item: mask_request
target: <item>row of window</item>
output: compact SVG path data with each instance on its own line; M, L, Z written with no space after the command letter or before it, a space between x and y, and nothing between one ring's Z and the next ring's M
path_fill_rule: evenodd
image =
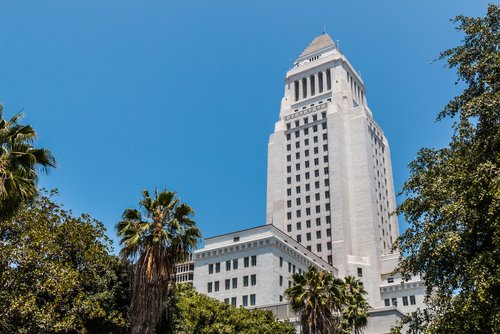
M314 147L313 149L313 153L315 154L319 154L319 147ZM305 157L309 157L310 156L310 152L307 148L304 152ZM287 162L291 162L292 159L292 155L290 154L286 156ZM296 152L295 155L295 159L299 159L301 158L300 153L301 152ZM329 145L325 144L323 146L323 151L326 152L328 151L328 146Z
M312 127L312 132L314 133L318 132L319 126L317 125L321 125L321 129L325 130L327 129L327 125L326 121L316 124L311 127L306 127L302 129L303 132L305 136L309 135L309 131ZM301 129L300 129L293 131L294 137L294 138L298 138L300 137ZM292 139L292 132L288 132L287 134L286 132L286 140L289 141ZM326 140L328 136L323 136L323 139ZM313 141L315 137L316 139L315 143L317 143L317 137L316 135L313 139ZM326 135L326 133L323 134Z
M302 117L303 125L305 125L309 124L309 117ZM314 122L318 121L318 116L317 114L313 114L312 117L312 122ZM301 126L300 121L301 120L295 120L294 125L296 127L297 127ZM290 123L286 123L286 126L287 130L290 130L292 126L292 123L288 122ZM325 119L326 117L326 112L322 112L321 115L322 119ZM314 104L313 104L310 106L314 106ZM294 111L298 111L297 109ZM305 108L304 106L303 110Z
M305 198L305 203L308 204L310 203L311 199L310 195L306 195ZM300 197L296 197L298 198L295 198L296 205L301 205L302 202ZM321 198L320 193L315 193L315 197L314 195L316 201L320 201ZM326 190L328 191L325 191L325 197L326 199L330 198L330 191ZM287 206L289 209L292 205L292 200L287 200ZM291 189L288 190L290 190L290 194L289 195L287 190L288 197L289 196L291 196Z
M297 209L295 213L296 218L301 218L302 214L302 213L301 209ZM326 211L330 211L331 208L330 203L326 203L325 205L325 209ZM311 210L310 208L306 208L305 210L306 212L306 216L310 216L311 214ZM321 213L321 210L319 205L318 204L315 208L315 212L317 213ZM287 220L291 220L292 218L292 212L287 212Z
M257 264L257 257L255 254L254 256L248 257L244 257L243 260L243 266L246 268L250 266L256 266ZM226 271L230 271L232 267L233 271L234 270L238 269L239 263L239 259L235 259L231 260L227 260L225 263L226 267ZM219 273L221 270L221 264L222 263L218 262L216 263L212 263L208 265L208 272L209 274L213 274L215 268L215 273Z
M307 160L305 161L304 162L304 167L306 168L310 168L311 162L312 161ZM301 164L300 162L295 164L295 171L299 171L301 168ZM313 161L315 166L318 166L320 161L320 159L315 157ZM324 155L326 156L323 156L323 161L324 163L328 163L329 161L328 155ZM292 171L292 165L288 165L287 168L287 173L291 173ZM325 174L328 174L328 169L325 169Z
M242 296L242 306L246 306L250 305L251 306L256 305L256 295L254 294L249 294L251 295L246 295ZM238 305L237 304L237 297L232 297L230 298L225 298L224 301L225 304L230 304L234 306Z
M257 282L256 274L251 274L253 275L246 275L242 277L243 285L243 287L254 286L258 283ZM238 288L238 279L239 278L235 277L230 279L225 279L225 290L236 289ZM215 281L213 282L208 282L207 285L207 292L209 293L214 292L218 292L220 288L220 281Z
M414 305L416 305L416 299L415 295L412 295L408 296L403 296L402 299L403 306ZM390 299L388 298L384 300L385 304L385 306L394 306L398 306L398 302L397 298L392 298Z
M307 146L310 144L309 138L305 138L307 139L304 139L304 145ZM296 141L295 144L295 149L300 149L300 141ZM286 150L289 151L291 151L292 147L291 143L286 145ZM317 143L319 142L318 137L319 136L314 136L313 139L313 143ZM327 134L325 133L323 133L323 139L326 140L327 140Z
M316 238L317 240L321 240L321 231L316 231ZM302 235L298 234L296 237L297 242L301 243L302 241ZM311 233L309 232L307 233L306 234L306 241L311 241ZM326 236L329 237L331 236L331 229L327 229L326 232ZM331 248L331 244L328 248L330 250ZM288 232L291 232L291 228L290 231Z

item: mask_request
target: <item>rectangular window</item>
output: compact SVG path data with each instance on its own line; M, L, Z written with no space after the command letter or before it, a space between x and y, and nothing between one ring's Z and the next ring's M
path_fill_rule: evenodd
M322 250L321 244L317 244L317 252L321 252Z
M296 210L296 217L299 218L301 217L301 210Z
M301 235L297 235L296 238L297 242L301 243L302 242Z
M305 127L304 131L304 135L308 135L309 132L307 127L306 129Z
M388 307L390 306L390 300L388 299L384 299L385 306Z
M310 184L306 184L305 186L305 190L308 191L310 191Z
M325 205L325 209L326 211L330 211L330 203L326 203Z
M291 162L291 155L287 155L287 162Z
M310 162L309 161L305 161L305 168L309 168L310 166Z
M296 176L296 182L300 182L300 174L299 174L297 175Z
M314 136L313 138L313 142L316 143L318 143L318 136Z
M415 295L411 295L410 298L410 304L412 305L416 305L416 300Z
M208 293L211 293L212 291L212 287L213 283L212 282L208 282L207 285L207 289Z
M230 299L229 298L225 298L224 301L225 304L229 304L230 303Z
M311 173L307 172L305 174L305 179L308 180L310 179L310 174Z
M214 291L217 292L219 291L219 281L215 281L214 284Z
M330 228L326 230L326 234L329 238L331 235L331 229Z
M292 226L293 225L289 224L287 226L287 232L291 232L292 230Z
M323 135L323 140L327 140L327 135L325 132Z
M226 262L226 271L230 271L231 269L231 262L232 261L228 260Z
M291 196L292 192L291 188L288 188L287 191L287 196Z
M325 191L325 198L330 198L330 191Z
M317 193L315 195L315 200L318 201L320 200L320 195L321 194Z
M328 161L328 156L324 156L324 162L327 163Z
M242 305L244 306L248 306L248 295L244 295L243 297L242 295Z
M234 259L233 262L233 269L236 270L238 269L238 259Z
M403 296L403 298L402 296L403 306L408 306L408 298L407 296Z
M306 197L306 203L310 203L310 197L308 194Z
M393 306L397 306L397 298L391 298L391 302Z
M220 264L218 261L215 265L215 272L218 273L220 272Z
M289 261L288 263L288 272L291 273L292 269L292 265Z
M318 204L315 208L316 213L320 213L320 207Z
M314 165L319 165L319 160L320 159L316 158L314 160Z
M394 278L393 277L389 277L387 280L388 283L393 283L394 282Z
M213 274L214 265L213 264L209 264L208 269L209 274Z
M252 274L254 275L251 275L251 285L254 286L256 285L256 274Z
M319 170L315 170L314 173L315 173L315 177L319 177Z
M320 226L321 224L321 219L320 218L316 218L316 226Z
M237 278L232 278L232 288L235 289L237 288Z
M363 277L362 268L359 268L358 266L357 271L357 276L359 277Z
M230 279L226 279L225 282L225 290L229 290L230 288Z
M317 132L318 130L318 129L317 125L314 125L313 128L313 132Z
M287 220L291 220L292 218L291 212L287 212Z
M304 141L304 145L306 146L309 145L309 139L305 139Z
M306 214L308 217L311 213L311 212L310 208L306 208Z
M251 264L252 266L256 266L257 264L257 256L255 255L251 257Z
M316 232L316 237L317 239L321 239L321 231L319 230L317 231Z
M283 258L281 257L280 256L279 261L280 267L283 267Z
M250 297L250 305L256 305L256 296L255 294L251 294Z
M236 306L237 302L237 297L232 297L231 300L231 304L234 306Z
M309 228L311 227L311 221L310 220L306 220L306 227Z
M305 152L305 157L309 157L309 150L305 150L305 151L304 154Z
M249 257L244 257L244 266L245 268L249 267Z
M243 286L246 287L249 285L249 277L250 276L246 275L244 276L243 277Z
M320 185L320 183L321 182L317 181L315 183L315 189L319 189Z
M327 249L330 250L332 249L332 242L328 242L327 245Z
M297 222L296 224L296 228L297 230L301 230L301 222Z
M306 240L309 241L311 240L311 233L307 233L306 236Z
M300 163L297 163L296 166L296 171L299 171L300 169Z
M290 185L291 183L291 177L287 177L287 184Z

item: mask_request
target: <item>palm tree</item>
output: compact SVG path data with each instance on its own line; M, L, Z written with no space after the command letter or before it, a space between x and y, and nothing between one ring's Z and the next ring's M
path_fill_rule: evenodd
M21 203L34 197L38 193L37 185L39 168L45 172L56 165L55 160L50 151L46 149L33 147L33 143L37 136L35 131L30 125L22 125L18 122L22 116L20 112L7 121L3 117L3 106L0 104L0 216L0 220L7 219L12 216Z
M194 212L190 206L179 201L174 192L165 191L159 192L155 190L155 197L151 198L149 192L145 189L140 205L142 212L135 209L126 209L122 216L122 220L116 224L116 228L122 247L120 254L129 259L134 265L131 287L130 334L153 334L163 313L169 288L174 279L176 264L186 260L188 255L195 249L197 243L202 235L192 219Z
M370 308L364 297L367 293L363 286L362 282L352 276L347 276L345 279L344 289L345 297L344 295L345 304L342 310L343 318L346 320L348 327L353 329L354 334L359 334L363 328L367 327L368 317L368 311Z
M339 315L342 305L342 281L334 277L330 272L324 271L319 271L314 267L310 266L302 275L297 273L292 276L292 286L285 291L285 295L289 299L292 310L299 315L303 334L332 334L341 332Z

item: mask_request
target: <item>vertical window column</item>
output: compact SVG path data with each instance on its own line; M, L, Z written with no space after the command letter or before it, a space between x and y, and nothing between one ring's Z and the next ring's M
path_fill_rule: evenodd
M295 80L292 86L293 88L293 94L295 101L298 101L300 97L300 93L299 82L297 79L296 82Z
M308 86L307 81L308 81L306 77L302 79L302 98L304 98L304 100L307 96L307 84Z
M324 76L323 72L319 72L317 75L318 79L318 89L319 93L322 93L324 89Z
M315 75L310 75L309 77L310 95L313 96L316 94L316 82Z
M331 90L331 69L327 69L326 72L326 84L327 90Z

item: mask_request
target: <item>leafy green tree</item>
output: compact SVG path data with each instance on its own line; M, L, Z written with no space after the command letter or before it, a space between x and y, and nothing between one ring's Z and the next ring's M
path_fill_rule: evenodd
M33 198L37 192L38 168L47 173L49 168L55 167L55 160L51 153L47 149L33 147L33 143L37 136L36 132L31 126L18 124L22 114L18 113L9 120L3 119L3 107L0 103L0 219L6 219L12 216L16 209L21 205L23 201Z
M452 118L454 133L448 146L441 149L422 148L410 166L411 175L404 185L403 192L406 198L396 211L403 215L410 226L397 241L397 246L406 257L402 258L400 268L403 274L422 273L427 289L428 308L407 318L414 325L419 322L420 331L431 333L499 333L500 324L500 202L500 5L488 5L487 16L478 18L458 16L452 21L458 24L457 30L464 33L463 44L441 53L440 59L447 61L449 67L457 71L458 79L465 87L462 93L449 102L437 119Z
M357 333L366 326L369 306L364 298L366 292L362 286L361 282L352 277L347 277L345 282L341 279L335 278L332 273L325 271L321 271L311 265L303 274L295 273L292 277L292 286L285 291L285 295L289 299L292 310L299 315L303 334L325 334L348 333L353 330Z
M26 334L115 333L125 333L128 302L128 283L127 278L129 267L127 262L109 254L111 242L107 239L103 225L87 215L75 217L54 200L57 193L53 191L49 193L42 192L31 201L22 205L13 218L0 222L0 333Z
M352 276L348 276L344 278L344 304L342 310L342 316L348 328L352 328L354 334L358 334L361 333L362 329L366 327L368 322L368 313L370 306L364 297L367 293L362 284L359 280Z
M283 322L277 320L270 311L256 310L249 310L243 307L239 308L225 304L217 300L196 292L193 288L185 284L178 284L177 310L178 318L176 322L177 326L175 333L182 334L232 334L236 333L243 334L295 334L295 326L291 323L287 321Z
M131 334L153 334L158 325L163 325L162 318L165 314L164 309L167 299L170 284L174 280L176 264L185 260L194 249L202 235L192 219L194 213L191 207L185 203L181 203L174 192L164 191L160 192L156 191L153 199L146 189L139 204L143 212L135 209L125 209L121 221L117 223L116 228L122 247L121 254L133 262L134 267L131 287L132 293L129 317Z

